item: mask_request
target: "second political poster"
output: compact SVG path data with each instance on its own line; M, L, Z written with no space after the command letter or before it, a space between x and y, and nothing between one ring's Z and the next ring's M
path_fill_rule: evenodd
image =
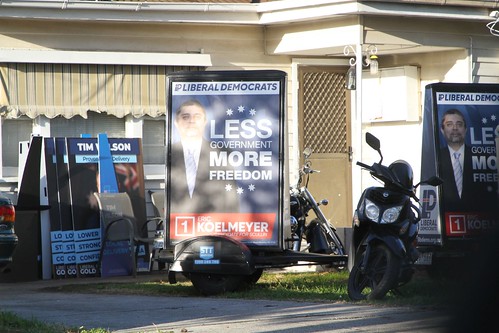
M499 203L496 134L499 123L499 89L497 85L481 84L462 84L440 83L427 86L424 119L422 166L422 180L438 174L443 180L443 184L437 188L422 186L423 217L420 223L419 244L440 245L447 240L473 239L481 236L499 227Z

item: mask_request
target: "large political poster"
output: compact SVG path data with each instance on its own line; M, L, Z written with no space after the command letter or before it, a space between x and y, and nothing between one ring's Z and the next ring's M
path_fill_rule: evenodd
M62 239L63 252L64 258L64 272L62 272L62 265L59 269L59 274L65 273L65 277L77 277L77 271L74 240L74 234L72 214L72 208L70 191L68 159L66 147L66 138L62 137L58 138L55 138L55 153L58 191L61 227L60 228L60 235L57 228L56 231L53 235Z
M68 156L69 178L71 193L72 221L73 221L75 258L78 269L78 276L83 277L96 276L100 274L107 276L129 275L131 271L130 249L128 245L115 242L105 249L100 273L98 268L99 254L101 246L102 228L98 204L93 192L126 192L130 196L137 225L137 230L141 230L146 221L146 213L144 193L143 170L140 139L134 138L108 138L105 142L108 147L112 164L100 164L99 142L97 138L66 138ZM147 244L139 244L138 272L149 270L149 250ZM100 177L100 171L104 172L105 178ZM106 165L105 170L100 170L103 166Z
M144 194L145 193L144 182L142 149L141 140L138 138L109 138L104 134L99 134L99 178L100 192L114 192L127 193L131 200L133 213L134 222L141 237L147 237L147 218ZM132 270L129 253L123 250L129 250L129 247L119 242L108 242L102 263L102 276L125 275L131 274ZM137 257L136 268L138 272L145 272L150 270L150 253L149 244L145 243L137 243Z
M284 97L285 73L277 71L216 72L176 73L168 76L169 101L167 125L168 140L166 193L167 203L167 214L170 218L169 228L165 230L170 245L185 239L205 235L224 235L243 242L248 245L273 248L282 246L282 228L280 222L283 211L284 180Z
M66 138L68 156L69 176L73 225L74 233L75 255L79 277L90 277L99 275L99 253L101 245L101 233L99 209L98 205L93 193L98 191L98 159L97 140L94 138Z
M50 137L48 138L44 138L44 150L46 167L47 191L49 208L50 226L50 235L52 260L52 276L57 279L66 277L63 237L61 218L61 212L59 198L58 173L57 168L56 155L55 138Z
M424 123L422 165L422 180L436 174L445 181L438 189L422 185L421 192L423 207L423 217L420 224L419 244L442 244L445 240L473 238L499 226L499 205L497 160L495 138L495 130L499 124L499 86L483 84L450 84L440 83L427 86L424 114Z

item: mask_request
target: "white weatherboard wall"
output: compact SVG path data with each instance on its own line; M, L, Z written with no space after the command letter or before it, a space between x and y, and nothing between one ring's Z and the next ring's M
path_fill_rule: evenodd
M418 68L415 66L404 66L381 69L377 74L373 75L366 71L363 72L362 102L363 116L363 122L394 121L418 121L420 116L419 99L419 79Z
M414 183L416 184L420 179L421 146L422 128L420 123L413 123L405 124L395 123L391 124L389 123L381 124L382 123L364 127L362 132L363 144L362 162L370 165L374 162L379 162L379 155L365 143L365 132L369 132L375 135L381 142L381 150L383 154L383 164L388 165L396 160L401 159L405 160L412 166L414 173ZM363 173L363 183L362 187L363 189L368 185L378 184L370 177L368 172Z
M381 142L381 150L383 154L383 164L388 165L396 160L402 159L411 164L414 172L414 183L420 182L421 142L422 130L421 123L420 74L417 66L401 66L399 67L383 68L376 75L372 75L367 72L363 72L362 101L362 162L370 165L379 161L379 155L365 143L365 133L369 132L375 135ZM369 176L369 172L362 172L362 188L380 184Z

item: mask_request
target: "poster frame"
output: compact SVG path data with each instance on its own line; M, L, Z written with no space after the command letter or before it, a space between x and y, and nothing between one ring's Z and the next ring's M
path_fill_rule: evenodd
M457 109L465 109L464 114L469 128L477 125L478 121L471 122L470 118L472 114L470 110L476 110L475 118L480 110L479 106L482 101L476 97L468 102L451 101L439 104L438 98L443 98L442 94L464 94L461 96L470 96L468 94L478 94L490 95L497 99L493 102L499 107L499 85L493 84L453 83L434 83L426 86L423 125L422 158L421 179L426 179L434 175L442 176L443 168L439 157L440 143L440 125L439 118L444 110L452 108L451 105L455 105ZM449 236L446 223L445 214L448 213L442 205L444 193L441 187L432 189L437 193L437 205L431 208L437 221L434 225L434 230L428 236L421 232L421 225L425 223L424 216L420 224L420 232L418 236L418 245L423 246L436 246L448 250L460 252L467 251L470 244L477 241L483 234L485 229L477 231L473 234L468 233L457 236ZM499 213L499 209L494 212L494 208L482 210L474 208L473 214L478 213L476 216L480 217L480 212L485 212L483 220L489 219L494 225L494 213ZM423 215L425 215L425 207L431 200L424 195L428 192L428 186L421 186L421 194L423 209ZM484 127L499 126L497 119L494 125L492 120L490 124L480 127L481 134L476 134L479 139L474 141L484 141L483 136ZM497 191L498 184L487 182ZM492 155L482 154L488 158L493 158ZM493 174L489 167L488 173ZM468 137L467 140L473 140ZM467 136L471 136L468 132Z
M178 72L168 75L167 80L167 92L166 141L166 155L165 192L165 211L170 223L166 223L164 232L165 236L165 247L170 247L178 244L178 240L172 240L172 237L169 226L173 222L170 218L172 210L172 200L170 195L171 187L167 184L171 184L172 177L171 172L172 151L173 111L173 85L179 81L192 83L201 82L237 82L239 83L247 81L275 81L279 82L278 118L278 150L276 158L278 162L277 171L278 178L277 201L276 207L277 215L276 221L277 225L275 239L272 239L272 243L260 244L256 244L249 242L247 245L251 248L258 248L259 250L280 251L285 248L285 243L283 235L286 233L285 229L289 227L289 223L284 223L289 220L289 200L287 172L287 141L286 108L285 98L286 94L286 73L278 70L250 70L248 71L214 71L192 72Z

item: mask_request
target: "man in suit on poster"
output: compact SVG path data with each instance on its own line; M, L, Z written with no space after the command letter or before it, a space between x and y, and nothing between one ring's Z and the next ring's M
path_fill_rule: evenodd
M204 139L203 135L207 121L205 109L198 100L190 100L183 103L176 111L174 123L180 135L180 142L173 144L171 152L171 171L170 188L171 204L170 211L176 213L203 213L226 212L239 212L239 203L236 182L223 179L210 179L210 152L219 150L210 147L210 142ZM220 166L215 169L225 171L230 169L226 166Z
M449 109L444 114L440 125L440 129L446 140L447 144L444 148L441 148L439 156L440 176L444 181L442 188L443 209L447 212L476 211L491 210L494 203L495 193L488 193L483 183L475 182L473 178L472 159L472 155L471 148L465 144L465 139L467 131L467 125L463 115L458 109Z

